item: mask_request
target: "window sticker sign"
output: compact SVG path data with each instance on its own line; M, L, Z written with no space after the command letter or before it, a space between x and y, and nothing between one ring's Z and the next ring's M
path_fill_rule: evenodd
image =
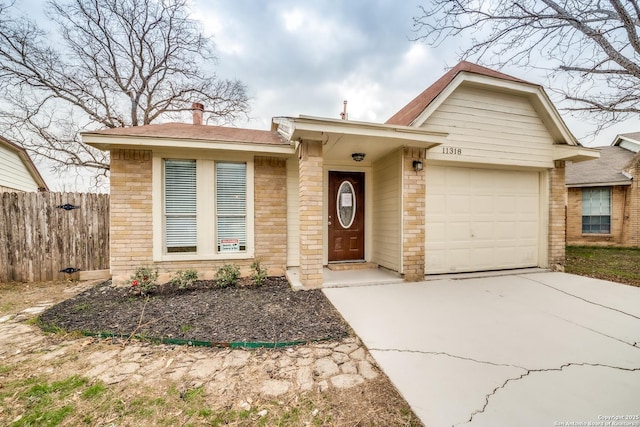
M353 205L352 198L352 194L350 193L342 193L341 196L341 206L344 207L352 207Z
M239 252L240 250L239 239L220 239L219 244L220 248L220 252Z

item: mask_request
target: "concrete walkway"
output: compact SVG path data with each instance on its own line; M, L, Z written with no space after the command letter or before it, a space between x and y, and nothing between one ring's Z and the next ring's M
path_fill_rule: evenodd
M363 286L399 283L403 282L402 278L399 274L383 268L364 269L354 270L332 271L325 267L323 270L323 282L322 287L325 288ZM290 267L286 273L286 277L294 290L302 290L306 289L302 284L300 278L299 268L295 267Z
M361 338L377 362L425 424L430 427L445 426L497 426L640 425L640 288L561 273L539 272L527 274L457 280L450 278L425 282L325 289L325 293Z

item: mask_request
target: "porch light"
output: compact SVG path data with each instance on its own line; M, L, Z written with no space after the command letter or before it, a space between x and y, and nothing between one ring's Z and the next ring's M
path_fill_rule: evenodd
M414 171L418 172L423 170L423 164L421 160L414 160L412 164L413 166Z
M365 153L352 153L352 159L357 162L359 162L363 161L365 157Z

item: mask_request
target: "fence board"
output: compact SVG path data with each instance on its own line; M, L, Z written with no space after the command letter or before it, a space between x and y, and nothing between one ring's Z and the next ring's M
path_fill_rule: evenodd
M58 280L68 278L68 274L59 271L70 266L85 271L109 269L109 195L103 194L71 193L0 193L0 282L19 281L37 281ZM56 207L67 203L81 208L68 211Z

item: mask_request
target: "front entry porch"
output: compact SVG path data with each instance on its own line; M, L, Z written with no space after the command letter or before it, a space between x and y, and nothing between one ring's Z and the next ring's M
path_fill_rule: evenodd
M376 285L399 283L403 282L403 278L400 274L381 267L375 268L357 269L331 270L325 266L322 270L322 288L333 288ZM304 290L311 289L311 287L305 287L302 282L300 276L300 269L297 267L290 267L286 272L286 276L291 286L295 290Z

